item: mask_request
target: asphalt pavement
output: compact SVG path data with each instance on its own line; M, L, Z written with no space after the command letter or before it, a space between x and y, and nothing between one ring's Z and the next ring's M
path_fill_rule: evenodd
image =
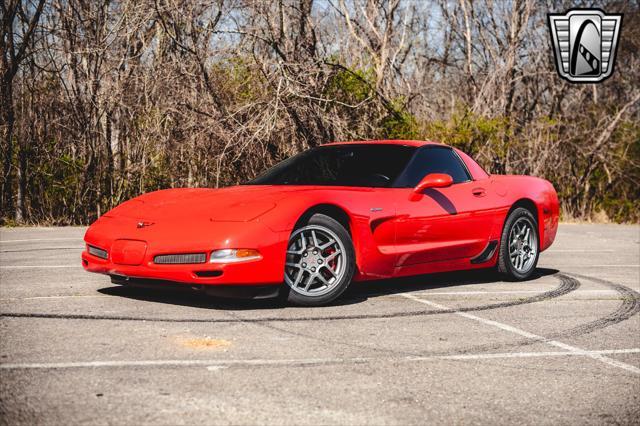
M561 224L555 244L541 255L536 276L527 282L505 282L489 271L443 274L354 285L338 303L324 308L297 308L275 301L218 300L195 292L179 293L113 286L107 277L85 272L80 265L84 228L1 228L0 233L0 424L171 424L310 424L640 424L640 226L580 224Z

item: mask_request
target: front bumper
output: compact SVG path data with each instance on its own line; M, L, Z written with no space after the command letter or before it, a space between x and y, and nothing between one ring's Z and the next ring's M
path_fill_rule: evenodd
M240 285L281 284L283 280L286 245L286 237L257 222L210 222L191 224L154 224L148 227L137 228L135 220L124 218L110 218L102 217L87 230L85 237L86 244L107 251L107 258L103 259L89 252L87 247L81 256L84 269L88 271L128 279L151 279L185 284L220 285ZM254 248L260 251L262 259L235 263L208 263L209 253L214 250L227 248ZM158 264L154 262L154 256L173 253L199 253L207 253L207 262L194 264ZM143 247L142 253L136 253L133 263L130 258L124 259L121 252L116 252L117 248L122 246L123 241L131 241Z
M276 298L281 295L282 284L274 285L246 285L242 286L236 285L203 285L195 284L187 285L177 282L144 278L132 278L117 276L111 276L111 283L130 287L167 290L170 291L179 291L192 290L198 292L202 292L208 295L222 298L245 299L267 299Z

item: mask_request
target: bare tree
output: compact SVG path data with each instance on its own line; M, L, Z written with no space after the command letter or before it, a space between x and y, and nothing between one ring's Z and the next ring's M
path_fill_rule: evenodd
M1 108L0 125L3 129L4 153L2 193L0 200L0 210L10 213L13 209L13 184L12 163L14 155L14 135L15 117L13 93L14 79L26 57L32 50L27 48L31 42L45 4L45 0L38 0L37 4L24 4L19 0L0 0L0 9L2 13L2 19L0 32L1 70L1 77L2 87L0 91ZM18 207L15 211L15 217L18 222L23 220L23 195L24 185L18 185Z
M545 10L535 0L275 0L105 0L97 3L83 0L0 0L2 9L2 104L1 113L3 162L1 203L3 221L71 223L87 223L126 199L150 190L183 186L221 186L240 183L287 156L332 140L395 138L436 139L461 148L476 157L491 173L529 173L547 178L557 186L565 214L586 219L601 210L614 220L638 220L640 167L640 44L640 12L637 3L606 1L606 10L625 12L616 73L600 85L573 85L558 78L554 67ZM548 9L562 12L563 2L549 0Z

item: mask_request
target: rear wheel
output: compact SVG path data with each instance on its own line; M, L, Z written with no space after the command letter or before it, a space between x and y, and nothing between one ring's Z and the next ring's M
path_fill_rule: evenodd
M510 213L507 219L502 233L498 264L498 270L508 279L516 281L525 280L530 277L536 268L539 254L539 241L537 221L530 211L524 208L517 208Z
M320 214L314 214L307 223L292 233L288 244L285 268L285 281L289 288L288 300L295 304L307 306L319 306L329 303L339 297L349 285L355 270L355 254L351 238L343 226L335 220L328 216Z

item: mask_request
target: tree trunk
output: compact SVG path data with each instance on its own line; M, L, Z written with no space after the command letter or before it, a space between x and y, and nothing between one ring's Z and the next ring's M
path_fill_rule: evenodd
M18 159L17 180L18 182L16 195L15 216L15 221L18 223L22 223L25 218L25 199L27 191L27 184L28 176L27 169L28 153L24 146L20 143L20 148L18 154Z
M10 215L13 211L13 182L12 165L14 154L14 143L13 138L15 119L12 91L12 80L3 79L1 92L2 102L1 114L2 120L1 126L5 128L4 136L6 147L3 170L2 204L0 208L6 216Z

